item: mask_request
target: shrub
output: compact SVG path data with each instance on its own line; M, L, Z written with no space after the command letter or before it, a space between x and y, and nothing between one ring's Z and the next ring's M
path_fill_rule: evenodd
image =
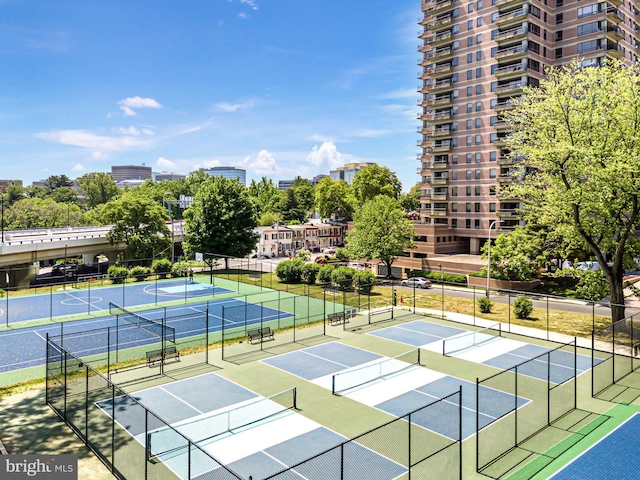
M477 302L479 309L481 313L491 313L491 308L492 310L493 303L487 296L478 298Z
M609 294L609 286L602 272L598 270L599 271L580 271L578 284L576 286L576 295L578 298L596 301L600 300Z
M331 274L331 280L333 284L338 286L342 290L346 290L351 288L354 274L357 273L355 269L348 267L340 266L342 267L335 268Z
M177 262L172 265L171 273L172 277L186 277L188 272L189 266L188 262Z
M309 250L305 249L301 249L296 251L296 257L294 258L302 260L304 262L309 262L311 259L311 253Z
M275 271L276 275L282 281L286 283L300 283L302 278L302 269L304 264L302 260L298 259L293 259L289 260L284 260L280 262L277 266Z
M332 273L335 268L331 265L325 265L320 268L320 269L317 277L319 282L322 283L330 283L331 281L331 277Z
M129 274L128 268L122 266L114 265L110 265L107 272L107 277L115 284L119 284L124 283Z
M408 273L408 277L413 277L418 276L428 278L439 282L442 278L446 283L462 284L466 285L467 279L465 275L455 274L451 274L443 273L441 277L440 271L433 271L413 270Z
M521 319L528 319L533 310L533 302L524 295L519 295L513 303L516 318Z
M356 272L353 276L353 286L361 293L368 294L372 291L376 278L375 274L369 270L364 270L366 271Z
M319 264L313 264L305 264L302 268L302 276L301 278L304 283L310 284L314 284L321 268Z
M337 248L336 251L335 256L337 260L343 261L347 260L349 258L344 248Z
M171 274L172 266L170 259L157 259L152 261L151 272L158 274L160 278L165 278L170 272Z
M150 274L150 270L149 267L139 266L134 266L129 272L130 277L131 277L135 279L135 281L142 281L148 278Z

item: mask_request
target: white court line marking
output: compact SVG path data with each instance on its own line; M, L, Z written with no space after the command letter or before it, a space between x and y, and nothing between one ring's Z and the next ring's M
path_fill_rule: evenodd
M418 393L434 399L434 403L438 401L443 401L444 403L448 403L457 407L459 406L453 402L449 400L444 400L436 396L417 390L412 390ZM487 413L482 412L478 412L479 414L496 420L498 417L493 416ZM471 412L476 413L476 409L475 409L462 405L462 409ZM451 393L457 393L456 391Z
M393 328L408 331L414 333L416 333L433 337L440 339L446 338L448 337L442 337L438 335L431 333L427 333L417 330L410 329L403 326L393 326L388 328Z
M510 355L526 359L530 361L535 361L543 363L546 365L549 364L554 366L563 368L571 370L574 370L574 367L545 361L540 358L533 358L510 352L504 355ZM517 366L524 365L521 363L515 365L509 368L513 368ZM578 371L585 372L578 368L577 369L577 364L575 368ZM542 354L545 355L547 354Z
M46 338L43 337L39 332L35 331L32 332L34 333L38 336L43 340L46 342Z
M160 390L164 391L173 397L177 399L188 406L196 411L200 414L204 414L204 412L199 410L188 402L169 391L164 388L163 386L159 386Z
M301 353L304 353L310 356L318 358L343 367L348 369L351 368L355 368L344 364L320 356L312 353L307 352L303 350L302 349ZM375 359L378 360L380 359ZM363 365L365 364L360 364Z
M89 305L97 310L104 311L104 309L96 306L92 303L87 301L84 299L71 294L71 293L64 291L63 293L68 296L75 300L77 300L82 304ZM64 299L59 302L64 305Z

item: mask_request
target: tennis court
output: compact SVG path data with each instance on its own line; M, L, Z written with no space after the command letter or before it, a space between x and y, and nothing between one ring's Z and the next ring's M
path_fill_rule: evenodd
M83 289L74 289L70 288L45 294L17 296L7 296L0 303L0 323L15 323L45 318L54 318L75 315L85 315L108 310L109 301L130 307L185 299L195 299L206 296L213 296L232 293L230 289L197 282L191 283L186 279L168 279L151 282L143 282Z
M635 414L612 432L607 435L560 470L550 478L557 480L582 480L588 478L603 480L630 480L637 479L640 471L640 457L637 451L637 447L640 443L640 414Z
M139 412L131 398L125 396L97 401L95 405L112 418L144 447L151 461L161 462L180 478L216 478L216 466L212 468L210 458L202 456L202 462L194 461L193 450L187 447L184 438L188 438L213 457L243 478L261 479L276 473L344 442L346 438L295 412L298 400L294 388L266 398L214 373L210 373L137 392L130 395L138 402L147 407L172 427L149 428L148 419ZM350 443L351 454L360 456L363 460L356 471L347 471L344 478L359 479L363 478L394 479L406 473L405 467L357 443ZM329 458L320 456L313 466L305 464L294 470L289 478L322 479L325 473L335 468Z
M393 359L335 342L320 345L266 359L262 362L302 378L334 392L390 414L399 417L446 396L462 387L462 439L466 438L476 433L476 384L419 366L419 350L412 350ZM457 438L459 432L451 430L457 427L458 406L443 401L439 406L439 414L426 417L419 423L422 427L451 439ZM484 410L478 413L478 420L482 427L514 408L514 395L482 387L485 397L490 396L492 401L483 405ZM528 404L528 399L518 397L518 408Z
M422 348L431 351L494 367L503 370L507 370L515 366L553 350L552 348L530 344L509 338L501 337L502 333L498 324L475 331L465 330L428 322L423 320L418 320L401 325L388 327L367 334ZM574 360L572 352L554 352L553 358L552 381L559 384L564 382L574 375ZM534 378L546 380L549 371L548 358L544 356L523 366L518 372ZM577 376L591 368L591 356L577 355L575 366Z

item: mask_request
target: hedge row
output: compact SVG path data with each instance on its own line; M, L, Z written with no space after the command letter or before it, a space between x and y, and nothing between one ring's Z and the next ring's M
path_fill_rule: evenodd
M442 280L446 283L464 284L465 285L467 284L467 280L466 275L455 274L441 273L437 271L412 270L408 273L408 277L423 277L438 281Z

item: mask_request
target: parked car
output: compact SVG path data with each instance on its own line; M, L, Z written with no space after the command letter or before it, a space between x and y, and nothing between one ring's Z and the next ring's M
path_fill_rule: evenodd
M413 277L405 280L402 280L401 284L402 286L420 288L426 289L431 287L431 281L423 277Z
M265 254L254 254L249 258L256 259L270 259L271 257L269 255Z
M327 254L335 254L336 252L336 248L334 247L328 247L323 249L322 253Z
M351 268L353 268L357 271L361 272L365 270L366 267L364 263L358 262L349 262L347 266Z

